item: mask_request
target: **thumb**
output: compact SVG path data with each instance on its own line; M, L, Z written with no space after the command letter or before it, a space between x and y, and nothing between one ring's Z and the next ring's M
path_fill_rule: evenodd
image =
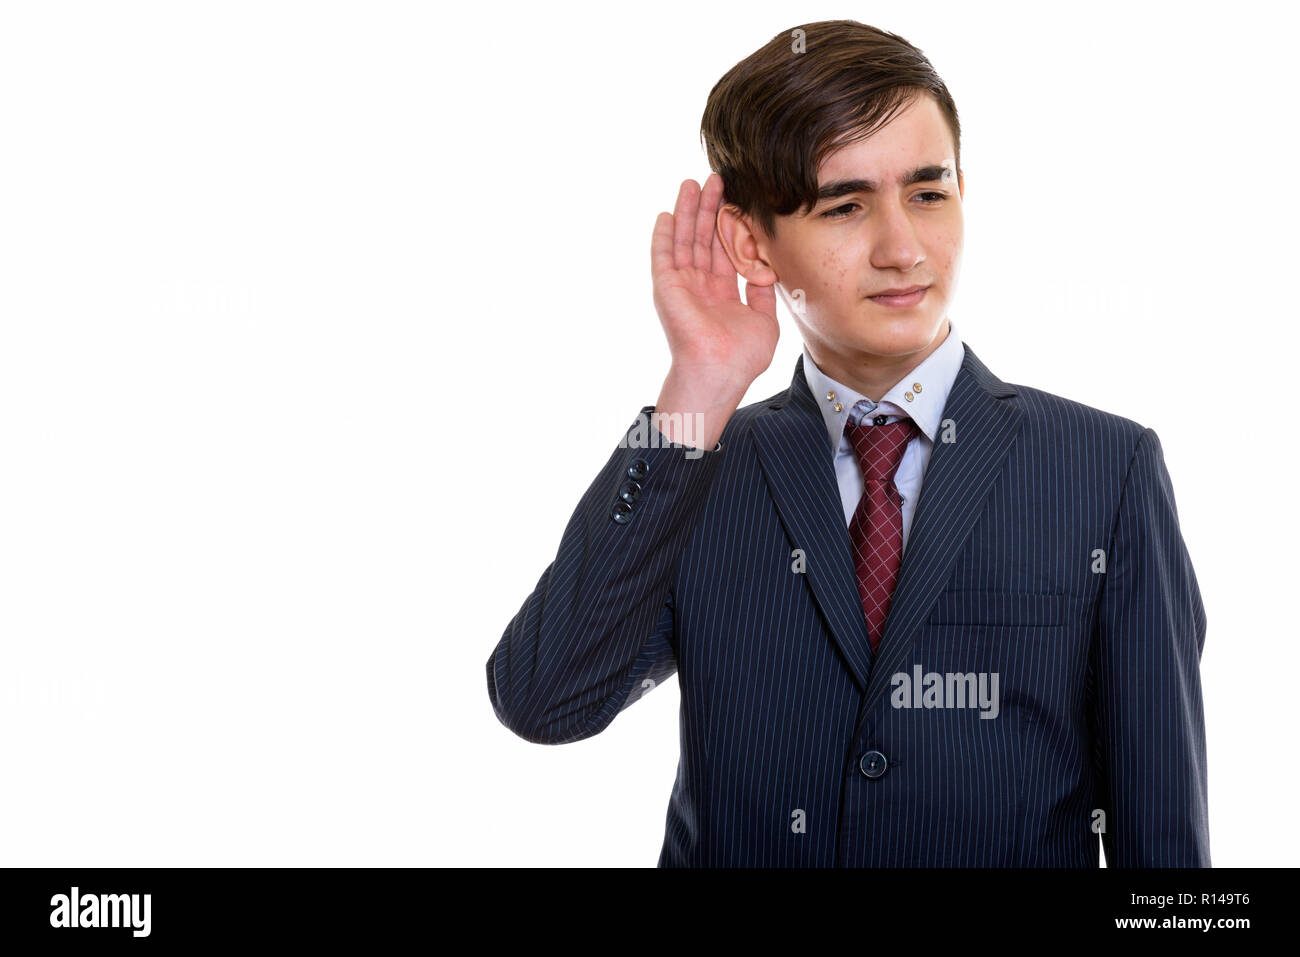
M775 284L757 285L747 280L745 290L746 305L751 309L776 319Z

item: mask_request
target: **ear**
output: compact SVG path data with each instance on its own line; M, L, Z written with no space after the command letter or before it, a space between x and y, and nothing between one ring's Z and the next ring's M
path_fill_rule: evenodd
M716 232L727 256L736 272L749 282L760 287L775 284L779 279L768 258L770 247L774 240L766 235L759 226L732 204L725 204L718 210Z
M959 168L958 173L959 194L964 202L964 177L962 172Z

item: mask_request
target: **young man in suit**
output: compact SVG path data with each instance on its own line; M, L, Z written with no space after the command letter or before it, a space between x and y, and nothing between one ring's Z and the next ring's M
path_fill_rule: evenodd
M711 92L702 125L713 176L683 183L673 214L660 214L651 245L654 300L673 354L657 404L643 408L573 513L556 556L486 662L489 696L502 723L530 741L557 744L593 735L675 670L681 687L681 754L660 865L929 866L1096 866L1098 834L1110 866L1209 866L1207 776L1199 665L1207 622L1156 433L1134 422L1033 388L1001 382L959 338L947 312L957 282L963 239L960 127L952 97L923 54L900 37L851 21L831 21L780 35L729 71ZM738 409L751 382L770 365L778 338L775 291L786 297L805 344L789 390Z

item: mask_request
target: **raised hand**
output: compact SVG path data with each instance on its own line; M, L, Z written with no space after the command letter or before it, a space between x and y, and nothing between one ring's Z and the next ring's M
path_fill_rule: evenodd
M672 367L655 409L659 412L703 413L706 417L704 443L710 449L750 384L771 364L779 335L774 286L746 281L745 302L741 301L737 286L737 273L723 247L716 226L723 190L721 177L711 173L702 190L694 180L686 180L681 186L673 214L661 213L655 223L651 253L654 302L672 354Z

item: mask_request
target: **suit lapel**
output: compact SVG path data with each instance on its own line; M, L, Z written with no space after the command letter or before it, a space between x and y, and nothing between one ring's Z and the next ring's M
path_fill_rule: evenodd
M755 418L753 428L760 464L792 547L803 550L806 561L806 578L815 600L860 691L866 691L872 657L840 495L826 425L808 387L800 355L790 389L772 401L768 413Z
M792 546L805 551L807 581L834 639L860 690L864 691L864 715L889 687L889 676L899 668L915 642L917 631L939 596L1021 426L1023 413L1002 399L1016 392L995 376L966 345L963 362L943 410L954 441L945 442L943 425L928 462L878 656L873 663L857 585L856 573L824 419L807 385L800 356L790 389L770 403L768 413L754 419L754 433L760 464Z

